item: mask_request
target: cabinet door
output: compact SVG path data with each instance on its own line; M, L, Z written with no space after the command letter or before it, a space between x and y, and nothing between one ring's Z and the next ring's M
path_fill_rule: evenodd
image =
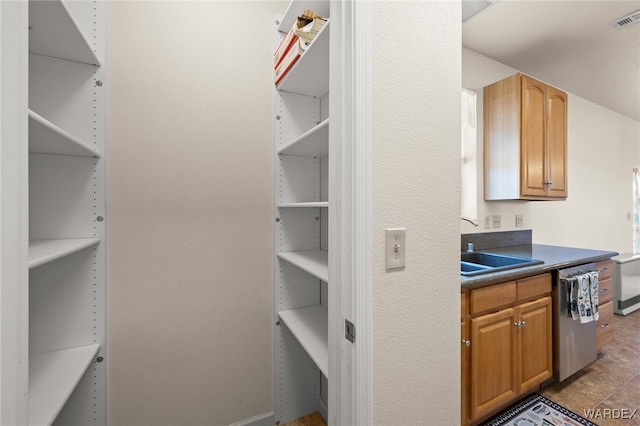
M472 420L490 412L503 403L513 398L516 392L515 368L515 340L514 309L508 308L491 314L480 316L471 320L471 414Z
M547 123L546 127L547 151L547 162L548 170L546 174L547 184L547 196L567 198L566 160L567 134L566 130L567 126L567 97L565 93L552 87L547 87Z
M551 297L548 296L519 306L516 311L517 327L517 353L518 367L516 371L518 382L518 393L523 392L551 377L553 372L552 359L552 326Z
M526 76L522 76L521 94L522 98L521 111L521 196L526 197L546 197L546 180L545 171L546 167L545 150L545 103L546 85Z
M468 373L469 375L469 341L467 325L466 321L462 321L461 324L461 397L461 425L466 425L467 423L468 404L469 382Z
M613 327L614 318L613 301L609 301L599 305L599 319L597 322L597 349L598 353L602 351L603 347L612 342L614 338L614 331Z

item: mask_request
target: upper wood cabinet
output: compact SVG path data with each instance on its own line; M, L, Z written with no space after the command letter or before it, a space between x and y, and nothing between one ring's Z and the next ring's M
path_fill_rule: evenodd
M542 200L565 199L567 195L567 93L519 73L484 88L484 166L485 200L505 200L510 199L533 200Z

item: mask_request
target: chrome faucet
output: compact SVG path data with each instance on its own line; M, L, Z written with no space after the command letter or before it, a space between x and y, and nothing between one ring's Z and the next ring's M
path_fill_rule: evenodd
M466 221L477 227L479 226L479 223L477 221L467 217L463 216L462 215L461 219Z

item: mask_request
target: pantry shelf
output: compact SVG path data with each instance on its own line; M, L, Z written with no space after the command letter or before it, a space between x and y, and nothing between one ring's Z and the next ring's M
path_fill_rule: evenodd
M277 86L278 90L296 93L309 96L321 96L325 94L329 91L329 33L330 21L327 21L306 50Z
M307 307L278 312L279 317L305 350L324 376L328 378L328 316L327 309L321 305L316 305Z
M30 269L34 268L53 261L87 248L100 244L101 238L83 238L79 239L62 239L40 240L29 240L29 260L28 264Z
M326 201L321 201L319 202L311 202L289 203L283 203L278 205L279 208L327 208L330 204Z
M70 396L85 372L91 364L99 349L100 344L91 345L33 355L29 356L29 425L51 425Z
M99 66L100 62L86 36L82 32L69 10L69 1L57 0L41 1L29 0L29 52L42 55Z
M28 113L29 119L29 152L36 153L98 157L101 156L100 152L57 126L30 109Z
M277 254L279 258L288 262L323 281L328 282L328 252L321 250L315 250L313 251L281 252Z
M328 146L329 120L328 118L323 121L288 144L279 150L278 153L291 155L323 157L328 155Z

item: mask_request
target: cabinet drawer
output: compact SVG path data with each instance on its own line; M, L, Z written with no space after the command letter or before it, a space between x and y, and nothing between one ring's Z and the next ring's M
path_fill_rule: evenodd
M597 322L597 349L599 353L603 347L613 341L614 333L614 323L613 302L608 302L599 306L599 319Z
M612 300L613 296L612 294L613 290L613 278L609 278L605 280L599 280L599 304L601 305L608 302Z
M471 290L470 295L470 305L471 315L493 310L497 310L502 307L515 303L517 299L516 281L512 281L501 284L493 285L479 289Z
M600 271L599 276L599 280L601 280L602 281L612 277L613 273L613 263L610 259L605 261L597 262L596 265L596 270Z
M551 274L548 273L519 280L517 280L517 300L520 301L551 293Z

